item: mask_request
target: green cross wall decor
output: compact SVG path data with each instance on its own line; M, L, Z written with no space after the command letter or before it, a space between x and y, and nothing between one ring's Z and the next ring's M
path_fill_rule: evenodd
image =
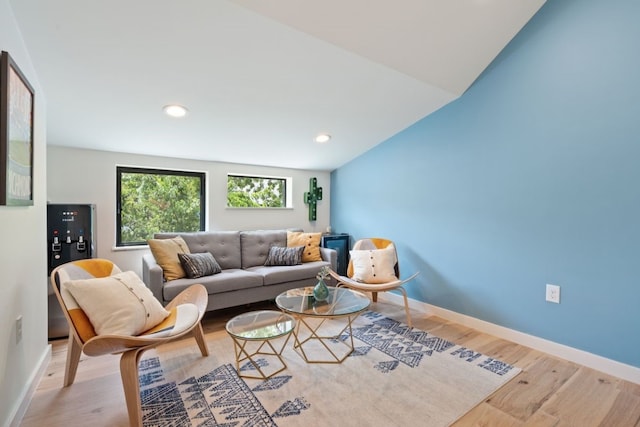
M313 176L310 180L309 191L304 193L304 202L309 205L309 221L316 221L317 201L322 200L322 187L317 187L317 178Z

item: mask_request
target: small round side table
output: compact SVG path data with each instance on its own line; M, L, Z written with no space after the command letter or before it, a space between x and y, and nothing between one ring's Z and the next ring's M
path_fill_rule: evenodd
M227 322L226 327L227 332L234 342L234 346L237 372L239 377L258 379L267 379L287 368L282 356L282 352L296 324L295 319L290 315L279 311L267 310L244 313L236 316ZM248 360L259 374L251 375L252 370L242 369L241 365ZM283 338L282 344L274 343L278 338ZM257 356L261 356L268 363L260 362Z

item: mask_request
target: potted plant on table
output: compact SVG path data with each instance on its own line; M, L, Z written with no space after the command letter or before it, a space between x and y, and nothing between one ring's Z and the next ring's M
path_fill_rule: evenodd
M314 298L318 301L324 301L328 298L329 294L329 290L324 280L329 276L329 266L323 266L319 271L316 276L318 282L314 288L313 291Z

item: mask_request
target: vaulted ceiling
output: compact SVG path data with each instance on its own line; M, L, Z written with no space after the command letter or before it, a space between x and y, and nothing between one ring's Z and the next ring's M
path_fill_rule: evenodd
M47 106L47 144L122 152L316 170L333 170L462 95L494 58L540 8L545 0L345 0L324 0L320 2L301 0L126 0L94 1L80 0L11 0L12 8L35 67ZM163 115L162 106L176 103L188 107L188 116L178 119ZM321 145L312 140L321 131L333 135L330 141Z

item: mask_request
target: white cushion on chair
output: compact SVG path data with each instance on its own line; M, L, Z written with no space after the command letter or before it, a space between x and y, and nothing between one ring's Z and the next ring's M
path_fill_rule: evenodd
M172 309L169 316L159 324L150 330L144 332L140 337L153 338L157 338L170 337L181 333L193 326L199 319L200 313L197 306L191 303L183 303Z
M130 271L106 277L68 281L64 284L78 304L86 314L98 335L116 335L135 336L154 327L164 320L169 314L134 272Z
M353 267L353 280L364 283L377 284L397 281L394 268L397 261L395 247L392 243L384 249L366 250L351 250L350 254Z

